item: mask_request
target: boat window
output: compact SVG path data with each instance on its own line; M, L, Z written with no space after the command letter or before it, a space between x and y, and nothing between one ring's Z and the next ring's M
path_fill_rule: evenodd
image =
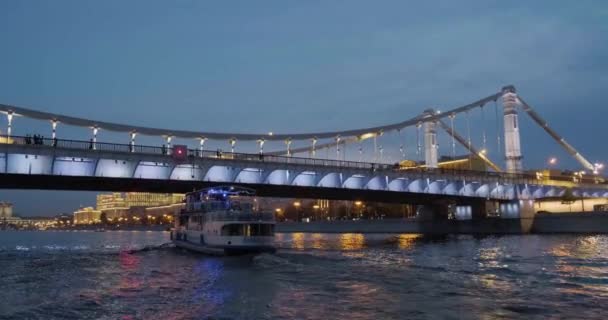
M230 210L238 211L242 210L241 207L241 203L238 201L231 201L230 204Z
M221 231L221 235L226 236L274 236L274 224L229 224L223 226Z
M243 234L244 229L244 225L240 224L227 224L229 225L224 225L221 230L221 235L224 236L242 236Z

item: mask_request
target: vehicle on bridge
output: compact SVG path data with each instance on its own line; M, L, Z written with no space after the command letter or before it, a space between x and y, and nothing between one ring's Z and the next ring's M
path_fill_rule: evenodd
M268 252L275 252L274 235L275 221L273 213L261 211L255 206L255 191L251 189L231 186L224 186L200 190L186 194L186 205L175 220L176 225L170 236L177 247L204 253L217 255Z

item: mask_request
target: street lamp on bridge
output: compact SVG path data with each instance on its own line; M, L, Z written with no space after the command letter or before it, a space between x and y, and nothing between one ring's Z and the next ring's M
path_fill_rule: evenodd
M551 157L550 159L549 157L548 163L550 167L551 167L557 164L558 161L556 157Z

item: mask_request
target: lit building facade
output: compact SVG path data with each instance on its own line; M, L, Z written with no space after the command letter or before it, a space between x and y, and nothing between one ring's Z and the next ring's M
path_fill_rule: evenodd
M101 194L97 195L96 208L97 210L116 209L120 208L121 209L128 209L125 203L125 199L121 193L112 193L108 194Z
M96 223L100 222L101 216L101 212L100 210L96 210L92 207L84 207L86 208L81 208L78 210L74 212L74 224L89 224Z
M11 203L5 202L0 202L0 219L8 219L13 217L13 206Z
M182 203L184 198L184 194L162 194L152 193L130 192L128 193L122 193L100 194L97 197L97 210L105 211L108 210L120 210L122 209L127 210L133 207L152 207L165 206L180 203Z
M167 220L181 210L183 207L184 194L168 194L132 192L126 193L109 193L97 195L96 210L110 222L125 221L140 221L144 217L153 220L160 218Z

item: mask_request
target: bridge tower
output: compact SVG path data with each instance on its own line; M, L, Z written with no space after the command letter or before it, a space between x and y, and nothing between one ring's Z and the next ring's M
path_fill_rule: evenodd
M438 168L438 149L436 127L436 121L424 121L424 133L425 155L425 163L428 168ZM431 109L425 111L425 119L434 115L434 111Z
M517 107L519 103L516 92L515 87L510 85L502 88L502 94L504 113L504 140L505 150L506 166L507 172L512 173L522 172L523 170L522 157L520 143L519 123L518 122Z

